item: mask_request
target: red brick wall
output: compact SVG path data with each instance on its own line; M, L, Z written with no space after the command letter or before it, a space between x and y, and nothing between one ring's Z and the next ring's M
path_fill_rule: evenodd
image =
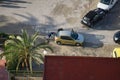
M68 56L70 57L64 56L46 56L45 59L45 65L44 76L43 80L120 80L120 58L109 58L87 57L72 57Z

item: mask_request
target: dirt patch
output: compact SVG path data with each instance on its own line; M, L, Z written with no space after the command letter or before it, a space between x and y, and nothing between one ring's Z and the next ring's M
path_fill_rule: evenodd
M67 1L65 2L66 1L56 4L56 5L52 12L52 14L57 16L64 15L64 17L69 17L71 15L72 16L76 14L77 12L80 16L81 12L85 12L83 11L86 10L90 7L91 2L90 4L88 0L83 1L81 0L77 0L75 1L69 1L69 6ZM89 4L89 5L88 6L88 4Z
M55 55L70 56L87 56L102 57L112 57L112 52L115 47L119 47L119 45L115 44L117 45L113 45L105 44L104 46L97 48L85 47L87 46L83 47L79 47L67 45L58 45L53 42L50 43L50 44L53 48L54 49L54 53Z
M66 21L64 22L68 22L66 23L72 26L76 26L80 25L80 21L83 16L86 12L86 9L87 11L89 7L88 2L90 1L86 0L84 1L80 0L76 0L74 1L66 0L68 1L64 1L57 3L51 12L52 15L54 15L52 16L56 18L58 15L60 17L61 15L61 19L62 18Z
M68 7L67 5L63 4L57 4L55 8L54 8L52 13L55 15L64 15L66 17L70 14L71 14L73 10L72 7Z
M98 4L99 0L89 0L89 5L90 5L89 9L91 9L91 10L96 8L97 6L97 2Z
M72 25L73 24L75 24L79 19L76 17L70 17L66 19L67 22Z

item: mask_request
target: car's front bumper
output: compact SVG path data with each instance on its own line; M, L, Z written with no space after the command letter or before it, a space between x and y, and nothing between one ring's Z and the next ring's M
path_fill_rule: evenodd
M88 22L84 20L81 20L81 23L89 27L91 27L91 23Z

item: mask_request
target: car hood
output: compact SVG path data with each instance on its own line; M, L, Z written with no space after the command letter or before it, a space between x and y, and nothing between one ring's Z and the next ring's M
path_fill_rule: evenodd
M83 41L84 43L84 36L82 34L78 34L78 38L75 40L82 43Z
M99 2L97 6L97 8L100 8L104 10L109 10L110 8L110 6Z

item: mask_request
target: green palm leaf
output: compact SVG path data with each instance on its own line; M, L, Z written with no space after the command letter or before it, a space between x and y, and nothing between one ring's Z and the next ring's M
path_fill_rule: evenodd
M29 70L30 70L31 74L32 72L32 62L34 61L39 64L43 62L44 60L44 55L38 52L37 50L43 49L47 50L46 49L52 50L50 51L53 52L53 49L46 43L42 43L40 42L42 41L38 41L41 43L38 44L36 44L36 43L39 38L39 33L37 32L31 36L29 35L28 34L26 30L22 30L22 34L21 35L6 41L5 44L5 49L4 53L0 55L1 56L6 56L7 58L8 63L9 65L8 67L12 66L15 62L16 64L15 63L16 69L16 71L20 69L20 66L22 66L22 64L25 64L26 69ZM12 64L12 65L9 64L13 63Z

